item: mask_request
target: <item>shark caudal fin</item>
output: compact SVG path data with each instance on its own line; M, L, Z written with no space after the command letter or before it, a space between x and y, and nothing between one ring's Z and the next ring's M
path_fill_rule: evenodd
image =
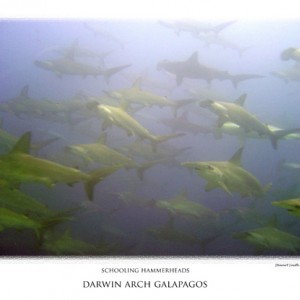
M274 132L273 133L277 136L279 137L277 138L284 138L289 135L292 134L300 132L300 128L290 128L292 129L287 129L277 130Z
M184 134L186 133L179 133L175 134L165 135L158 136L152 135L151 142L151 146L152 144L153 151L156 151L157 145L159 143L166 141L170 139L175 138L182 136L186 135Z
M94 188L96 184L97 184L110 175L119 169L123 168L125 166L120 164L118 165L112 166L98 169L89 173L90 178L85 182L85 190L88 198L91 202L93 200L94 192Z
M237 22L236 20L232 20L232 21L225 22L220 24L213 27L212 31L216 34L218 34L218 33L226 28L232 24L236 23Z
M110 77L124 69L130 67L131 65L132 64L128 64L120 66L107 69L103 70L102 73L107 84L109 83Z
M239 74L237 75L231 75L231 79L232 83L233 84L236 89L237 87L240 82L252 79L264 78L265 76L254 74Z
M34 155L35 153L35 155L43 148L60 139L59 137L55 137L48 139L44 141L38 143L32 144L32 151Z
M283 138L288 135L291 134L295 133L300 132L300 128L290 128L292 129L287 129L272 131L270 138L272 145L274 149L277 149L277 146L278 140Z
M158 159L143 163L140 164L135 167L136 169L137 174L140 180L143 180L144 176L144 172L150 168L154 166L160 164L162 164L167 160L163 158L162 159Z

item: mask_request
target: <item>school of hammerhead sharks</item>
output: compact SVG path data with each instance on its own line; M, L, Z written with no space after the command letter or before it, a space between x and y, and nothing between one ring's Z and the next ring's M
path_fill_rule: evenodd
M220 96L210 85L215 82L221 84L229 82L231 88L236 89L249 81L263 86L264 74L232 72L206 64L194 48L186 58L175 52L168 58L158 60L156 65L151 67L157 76L150 76L146 73L130 72L135 67L133 63L108 64L107 59L116 54L114 50L101 51L97 48L87 47L76 36L72 42L59 46L45 48L33 62L32 68L42 76L46 74L61 82L69 78L80 79L84 82L90 78L103 88L100 95L92 95L86 91L79 92L72 98L60 100L32 97L33 90L26 82L12 99L1 99L0 111L3 122L0 132L0 217L1 255L69 256L188 255L204 256L211 255L299 255L300 247L299 223L300 201L299 176L293 187L280 193L273 182L262 183L255 174L243 166L246 143L269 141L269 151L276 151L284 143L290 143L293 148L300 144L300 127L283 128L276 124L269 124L246 108L247 93L242 93L234 99ZM158 28L177 42L185 36L209 46L232 51L241 60L250 47L241 47L225 37L226 30L239 25L238 21L219 22L214 24L181 20L162 20L155 23ZM288 46L277 54L282 63L295 62L295 66L285 71L273 71L270 75L285 82L300 81L300 48ZM112 35L104 22L81 22L82 29L95 40L102 39L118 46L123 52L126 47L116 35ZM220 160L214 154L226 147L221 142L230 136L239 145L226 160ZM34 124L41 128L22 127L23 134L16 137L3 120L7 119ZM213 150L207 154L213 160L202 160L202 152L189 156L194 144L206 143L213 145ZM287 172L299 173L300 163L283 161L279 167ZM36 138L43 125L47 124L42 140ZM191 191L189 181L196 185ZM179 91L176 97L172 95L174 90ZM203 89L199 83L209 85ZM206 195L215 201L205 200ZM46 83L55 85L55 81Z

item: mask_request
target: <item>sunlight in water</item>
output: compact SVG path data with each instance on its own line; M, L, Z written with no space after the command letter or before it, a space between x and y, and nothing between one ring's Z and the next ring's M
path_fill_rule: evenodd
M112 0L101 2L94 0L81 1L69 3L68 1L64 2L58 0L54 0L44 6L41 1L35 0L30 0L26 1L26 5L17 0L7 1L9 5L3 5L0 13L0 17L27 18L89 18L142 20L163 18L166 19L202 19L213 20L217 19L272 20L285 20L298 19L299 15L298 10L294 8L298 5L296 0L278 1L267 1L253 0L248 2L236 0L229 0L225 1L219 0L202 1L196 0L190 0L186 1L182 0L151 0L146 1L134 0L129 0L125 1L119 0Z

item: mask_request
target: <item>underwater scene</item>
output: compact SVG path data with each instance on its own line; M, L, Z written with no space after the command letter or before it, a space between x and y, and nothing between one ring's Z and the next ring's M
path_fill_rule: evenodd
M0 21L0 82L1 86L0 103L0 256L197 256L296 256L300 254L300 60L299 25L298 21L192 20L70 20L4 20Z

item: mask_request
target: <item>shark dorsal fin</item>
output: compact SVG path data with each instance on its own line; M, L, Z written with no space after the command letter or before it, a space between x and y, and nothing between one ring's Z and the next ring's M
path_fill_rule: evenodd
M140 90L141 85L142 81L142 77L138 77L135 81L132 86L132 89L135 89Z
M229 162L234 164L236 165L240 165L241 161L241 156L243 151L243 147L241 147L241 148L236 151L236 152L229 161Z
M247 94L245 93L243 94L237 98L234 102L234 103L243 107L244 105L245 99L246 101Z
M28 93L29 87L28 85L25 85L22 89L20 93L20 97L23 99L28 99L29 97Z
M64 56L64 58L68 60L72 60L73 61L74 59L76 48L78 48L78 43L77 38L68 49L65 53Z
M193 65L198 64L198 52L196 51L188 58L187 62L188 64L192 64Z
M20 153L29 154L31 141L31 132L27 132L22 135L14 146L10 151L9 154L13 154Z

